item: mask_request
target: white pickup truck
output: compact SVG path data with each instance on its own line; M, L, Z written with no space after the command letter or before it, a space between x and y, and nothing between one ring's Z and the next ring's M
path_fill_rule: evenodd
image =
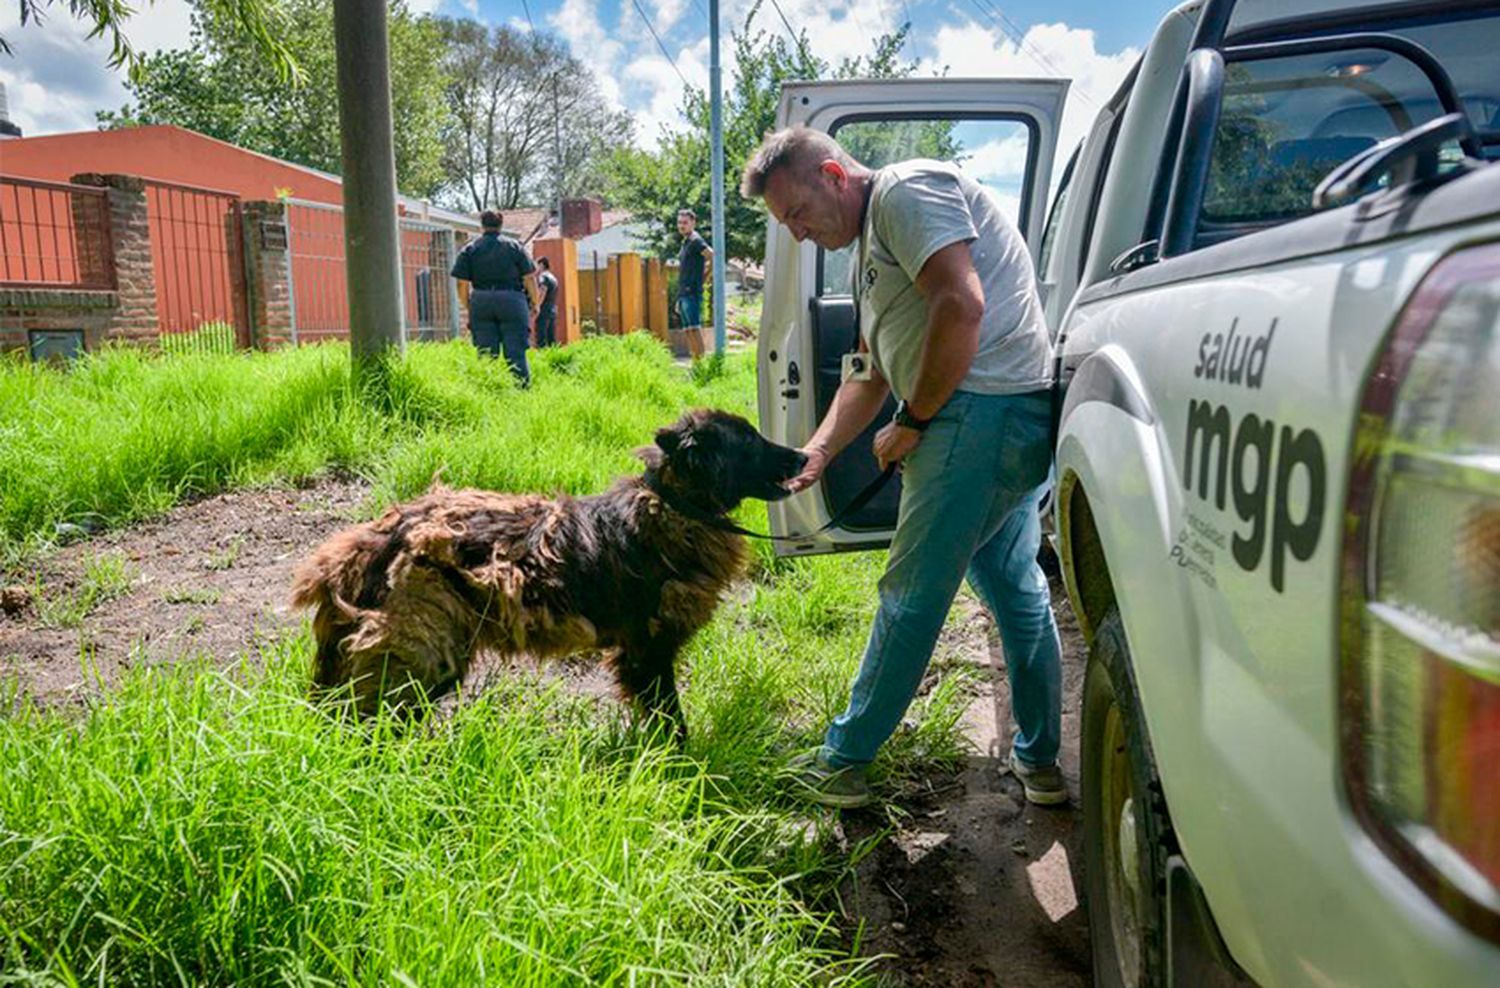
M1056 545L1069 595L1090 646L1081 737L1086 889L1097 985L1500 985L1500 168L1485 162L1500 157L1500 6L1476 3L1205 2L1175 9L1066 165L1046 211L1065 81L937 79L787 85L779 119L830 131L872 166L907 156L948 157L994 190L1031 242L1057 343ZM847 257L797 242L772 222L759 361L761 427L779 443L805 442L838 386L841 358L856 342ZM776 534L813 533L874 476L867 443L855 443L813 490L770 507ZM898 493L890 489L836 531L786 545L791 554L854 550L886 544Z

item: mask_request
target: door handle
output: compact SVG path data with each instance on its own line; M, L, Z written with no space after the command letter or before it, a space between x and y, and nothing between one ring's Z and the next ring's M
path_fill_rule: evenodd
M800 395L800 371L795 361L789 362L786 382L789 386L780 392L782 397L790 399L798 399Z

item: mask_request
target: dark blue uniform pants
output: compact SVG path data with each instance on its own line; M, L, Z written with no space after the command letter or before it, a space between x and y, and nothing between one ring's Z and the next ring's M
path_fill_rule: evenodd
M470 296L470 324L475 346L494 357L502 354L522 387L529 387L529 369L526 357L530 321L528 300L524 292L507 290L474 290Z

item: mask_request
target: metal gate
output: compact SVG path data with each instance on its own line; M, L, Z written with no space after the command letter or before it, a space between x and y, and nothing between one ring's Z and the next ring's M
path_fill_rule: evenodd
M145 182L161 346L168 351L229 352L251 345L244 253L242 213L238 195L222 191L151 180Z
M403 295L403 328L406 339L440 340L457 339L460 331L457 283L449 274L455 259L455 240L452 228L404 217L399 224Z
M293 342L302 343L349 336L349 309L343 212L340 206L290 198L287 202L288 249L288 275ZM441 340L458 338L460 328L457 288L449 274L455 255L454 233L450 227L402 217L399 221L399 239L402 276L402 339L407 340Z

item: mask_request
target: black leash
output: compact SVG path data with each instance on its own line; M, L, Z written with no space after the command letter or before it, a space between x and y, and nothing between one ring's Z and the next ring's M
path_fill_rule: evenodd
M737 525L723 515L715 514L677 497L659 485L654 470L648 470L644 477L646 486L674 511L721 531L770 541L802 541L822 534L837 527L868 504L890 480L895 475L898 464L892 463L825 524L807 535L777 536L751 531Z

